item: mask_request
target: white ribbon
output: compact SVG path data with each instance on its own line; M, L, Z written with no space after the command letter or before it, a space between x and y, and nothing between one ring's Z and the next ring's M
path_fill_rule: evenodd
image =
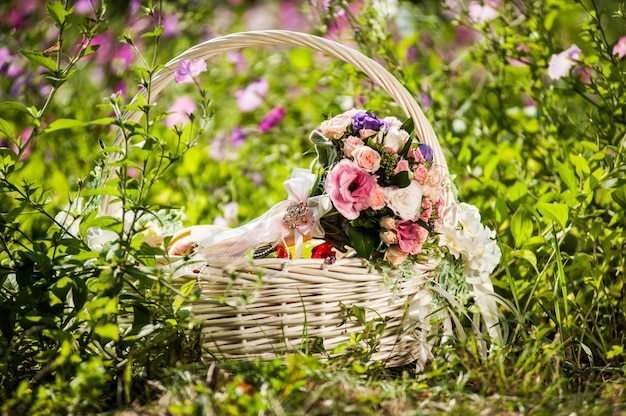
M198 227L192 230L191 238L200 248L199 252L206 258L227 257L240 257L250 250L267 246L274 246L280 243L287 245L287 240L293 238L296 251L296 258L301 258L304 237L323 238L324 231L320 223L320 218L332 209L332 204L327 194L308 198L310 193L317 180L316 176L307 169L294 169L290 179L284 182L284 187L288 195L288 199L278 203L261 216L242 226L224 231L216 232L212 229Z

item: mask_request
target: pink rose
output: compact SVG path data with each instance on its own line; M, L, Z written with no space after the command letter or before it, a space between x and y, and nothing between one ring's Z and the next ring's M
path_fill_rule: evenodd
M392 265L396 266L402 263L407 259L408 253L401 251L398 247L394 245L389 247L385 252L384 259Z
M416 223L409 221L397 221L398 245L400 250L412 254L417 254L421 252L423 243L425 242L428 236L428 231Z
M421 163L425 161L425 159L421 152L418 148L411 148L408 153L408 156L414 159L416 163Z
M426 181L428 177L428 171L424 165L420 164L419 164L414 167L414 180L418 182L419 184L423 185Z
M349 220L358 218L361 212L369 207L370 196L376 186L376 181L374 177L358 167L355 163L347 159L343 159L334 166L329 172L325 182L325 188L333 204L339 213Z
M409 165L407 160L402 159L402 160L399 161L394 171L394 174L397 174L404 171L409 171Z
M324 121L320 124L319 129L323 135L331 139L340 139L350 126L352 122L352 118L344 114L340 115Z
M425 198L422 201L422 207L423 211L421 215L420 214L420 219L426 222L428 222L432 213L433 209L433 205L431 201L429 199Z
M388 231L383 231L380 233L380 237L383 243L384 243L389 246L393 244L397 244L398 242L398 236L395 231L391 230L386 230Z
M361 139L365 139L377 133L377 131L370 129L361 129L360 131L359 129L359 134L361 138Z
M376 186L370 197L369 204L372 209L376 210L380 210L386 206L387 199L386 194L384 190L381 186L377 185Z
M355 162L359 167L367 172L372 173L377 171L380 167L381 156L377 151L372 148L368 146L359 146L353 150L352 154Z
M364 144L364 143L360 138L353 136L349 136L349 137L343 140L344 144L344 149L343 147L344 154L348 157L353 157L353 152L357 147L365 145Z
M396 228L396 222L394 218L390 216L386 216L381 218L380 222L380 226L385 229L390 230L395 230Z
M428 176L423 186L423 195L432 201L436 201L440 198L441 184L441 176L439 171L435 169L428 171Z

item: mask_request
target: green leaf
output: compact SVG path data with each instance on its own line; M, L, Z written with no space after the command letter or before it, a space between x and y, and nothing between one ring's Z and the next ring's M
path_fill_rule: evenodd
M73 11L73 7L67 11L61 2L55 2L53 3L48 3L47 6L49 15L54 19L58 26L63 26L67 20L67 16L71 15Z
M406 131L410 134L408 135L412 135L414 131L414 122L412 118L409 118L405 120L401 126L401 129Z
M38 51L26 50L22 49L20 51L28 60L36 65L41 66L47 69L52 72L57 72L57 67L56 62L51 58L46 56L42 53Z
M97 325L94 330L95 334L99 335L100 337L110 339L115 341L119 341L119 333L117 325L110 323L105 324Z
M4 114L7 112L11 111L15 111L22 112L26 114L31 114L27 107L22 104L22 103L15 101L6 101L0 103L0 113Z
M49 126L43 131L47 133L72 128L81 127L85 127L91 125L105 125L112 124L115 120L115 118L109 117L93 120L88 122L74 119L67 119L63 118L55 120L48 125Z
M358 255L365 259L369 259L373 251L377 244L378 238L377 233L367 229L360 227L349 226L348 232L348 236L352 246L354 248Z
M410 185L411 181L411 179L408 171L404 171L397 173L392 179L392 184L397 186L401 188L404 188Z
M522 247L525 243L531 236L533 231L533 226L532 221L530 215L527 210L521 207L512 215L511 220L510 228L514 239L516 247Z
M572 192L576 192L578 187L578 181L573 170L570 166L566 165L559 161L556 161L557 170L561 179Z
M570 159L572 163L575 167L576 173L583 181L589 176L590 172L590 168L588 163L586 159L581 156L577 155L570 155Z
M16 137L14 128L11 124L2 118L0 118L0 135L4 135L12 140Z
M626 208L626 185L623 186L614 190L611 194L612 197L615 202L621 206L621 207Z
M296 69L307 70L313 67L313 54L312 50L300 48L294 48L289 51L289 56L291 63Z
M89 123L84 121L73 119L68 119L63 118L52 121L45 129L44 132L49 133L55 131L79 127L84 127L89 125Z
M537 206L538 210L543 217L548 219L552 222L557 222L563 230L567 224L568 218L568 210L567 205L560 203L551 203L539 202Z

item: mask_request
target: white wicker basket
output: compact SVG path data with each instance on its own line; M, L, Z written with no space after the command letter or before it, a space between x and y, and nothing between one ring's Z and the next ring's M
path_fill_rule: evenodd
M430 355L429 337L440 328L431 323L433 293L430 289L437 263L431 260L415 266L415 276L402 282L398 287L385 283L385 276L359 258L337 260L334 264L326 264L323 259L302 259L294 260L266 258L253 260L226 261L222 259L206 260L201 264L192 264L187 269L190 273L179 273L175 283L181 285L193 279L202 290L202 297L190 305L195 318L201 322L206 354L213 359L270 359L298 349L315 353L311 343L313 339L323 340L324 350L329 352L339 345L349 343L351 335L363 333L364 325L346 318L341 305L364 307L367 320L385 318L386 326L372 359L382 361L387 366L399 366L415 362L422 365ZM370 79L384 89L414 123L415 132L420 141L432 146L435 162L447 174L447 166L442 149L430 124L410 92L381 65L357 51L339 43L308 34L288 31L254 31L218 37L192 47L169 62L155 75L151 92L153 100L173 79L178 65L183 60L210 59L229 51L247 47L276 46L304 47L344 61L359 69ZM444 205L455 203L451 189L445 188L443 197ZM128 118L138 120L140 113L131 113ZM248 301L242 302L243 295Z

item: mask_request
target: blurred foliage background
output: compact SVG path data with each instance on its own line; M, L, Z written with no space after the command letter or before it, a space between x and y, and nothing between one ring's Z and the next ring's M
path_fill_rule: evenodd
M464 370L475 391L514 396L548 391L558 398L566 391L604 391L593 383L608 380L623 386L626 302L625 270L626 182L624 168L626 26L624 3L605 0L428 1L220 1L56 1L21 0L0 4L0 177L2 317L0 349L1 399L8 413L70 408L79 413L129 404L136 395L151 400L156 393L138 390L139 380L165 380L175 362L192 360L194 340L172 294L164 310L146 296L123 300L118 283L135 270L123 254L92 253L82 242L82 229L72 242L63 239L53 220L61 209L93 186L92 170L106 169L107 153L116 140L111 101L126 106L152 71L197 42L235 31L278 28L309 32L345 42L380 61L416 96L439 136L461 200L478 206L485 222L495 228L504 257L493 278L498 292L516 308L506 309L511 333L508 345L487 363L450 348L446 365L437 360L419 381L436 384ZM285 196L281 185L295 167L307 167L313 158L307 135L323 119L355 106L401 116L396 104L353 68L304 49L268 49L234 52L208 63L208 70L199 77L207 102L193 84L170 84L158 97L145 135L173 148L182 143L165 114L181 107L212 115L192 148L177 153L173 164L159 173L138 205L182 208L184 224L239 225L259 215ZM150 336L120 337L114 316L149 309ZM137 160L123 162L130 184L146 184L151 178L141 159L158 157L136 141ZM254 103L240 101L237 96L260 81L267 84L267 92L252 92ZM198 126L179 113L182 136L191 137ZM275 377L278 369L255 369L267 377ZM131 254L146 254L129 239ZM249 409L271 408L270 401L256 403ZM165 341L173 347L165 354L159 350ZM613 390L606 395L624 398Z

